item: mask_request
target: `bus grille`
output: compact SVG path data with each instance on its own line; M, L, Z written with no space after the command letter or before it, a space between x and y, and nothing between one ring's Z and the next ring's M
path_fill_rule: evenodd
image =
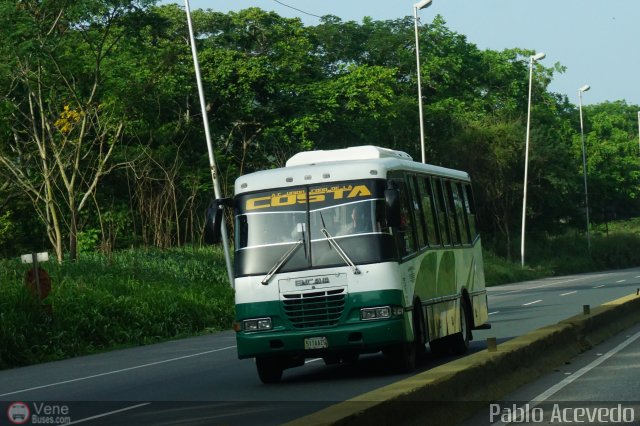
M327 326L331 326L337 324L344 309L345 301L345 294L344 289L332 289L330 290L291 294L282 294L285 313L295 328L310 328Z

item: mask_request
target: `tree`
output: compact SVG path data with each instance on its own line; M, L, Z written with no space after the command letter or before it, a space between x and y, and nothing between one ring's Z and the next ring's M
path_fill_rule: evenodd
M102 248L142 243L167 246L198 240L199 214L211 193L207 159L184 10L176 4L152 6L153 0L53 0L46 2L0 0L0 56L0 161L1 194L12 199L11 209L0 203L0 223L6 247L8 233L30 241L41 226L16 219L34 208L59 259L66 248L74 258L79 233L103 234ZM403 150L418 159L420 148L413 18L384 21L343 22L335 16L325 16L318 26L306 27L297 19L289 19L255 8L226 14L196 9L193 16L210 123L223 191L228 194L237 175L282 165L295 151L373 144ZM474 180L480 216L484 217L486 241L493 239L508 256L521 220L529 51L518 47L502 51L482 50L454 31L439 16L420 30L427 163L470 171ZM563 66L535 64L527 208L527 232L555 231L582 220L583 195L580 142L576 108L565 97L548 92L549 81ZM637 182L639 167L635 138L637 106L606 104L585 107L590 195L595 220L613 206L617 214L632 215L640 211Z
M585 146L587 157L587 173L589 196L589 206L592 211L594 220L604 221L617 216L627 217L636 214L639 210L640 192L638 184L640 180L640 158L638 150L637 125L637 106L628 105L623 101L618 101L586 106L583 112L585 123ZM574 154L581 156L581 140L578 134L574 140Z
M100 91L103 80L102 66L105 60L119 44L123 36L122 20L145 7L145 2L87 1L70 3L62 1L42 2L12 2L4 0L0 3L0 25L3 29L3 55L12 66L11 70L3 69L2 103L6 112L3 123L5 142L0 151L0 164L13 178L15 183L29 198L38 215L46 225L48 238L53 246L58 260L62 260L64 228L68 233L70 258L76 259L79 214L91 201L101 178L115 166L110 162L113 151L122 136L126 120L118 113L117 100Z

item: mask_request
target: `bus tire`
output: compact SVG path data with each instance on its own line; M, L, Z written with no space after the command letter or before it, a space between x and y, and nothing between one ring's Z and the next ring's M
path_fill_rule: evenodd
M458 355L462 355L466 353L469 347L469 342L471 339L471 333L469 323L470 316L469 315L470 310L466 299L463 297L460 304L460 319L461 331L450 336L452 354Z
M281 361L276 358L265 358L258 357L256 360L257 371L260 379L263 383L268 384L273 383L277 383L281 380L284 368Z
M412 318L414 331L414 341L400 344L389 348L382 352L390 359L394 369L400 373L408 373L415 370L419 356L423 355L426 351L426 347L425 320L419 299L415 299Z
M401 373L410 373L416 368L416 345L412 342L408 343L403 343L387 348L383 351L384 355L388 358L394 371Z
M422 310L422 305L419 299L415 300L413 309L414 333L414 339L416 347L416 352L417 356L423 356L426 352L426 344L428 340L427 338L425 317Z
M429 344L432 356L437 358L445 356L449 354L449 342L448 337L444 337L430 341Z

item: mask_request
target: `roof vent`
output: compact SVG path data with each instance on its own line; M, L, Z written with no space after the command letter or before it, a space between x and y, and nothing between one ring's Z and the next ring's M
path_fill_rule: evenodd
M289 159L286 164L287 167L302 165L308 165L316 163L321 163L341 161L366 160L385 158L394 158L404 160L413 161L412 157L405 152L393 150L385 148L368 145L342 149L330 150L322 150L301 152L296 154Z

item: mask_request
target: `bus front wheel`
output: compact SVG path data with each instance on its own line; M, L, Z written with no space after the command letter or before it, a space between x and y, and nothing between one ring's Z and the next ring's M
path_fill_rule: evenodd
M383 350L383 354L388 358L394 370L399 373L408 373L413 371L416 366L416 345L412 342L408 343L403 343L389 347Z
M398 344L383 350L386 357L390 360L393 367L398 373L408 373L413 371L416 367L419 357L425 353L426 349L426 324L422 310L422 306L418 299L414 304L412 321L414 329L414 341Z
M279 382L281 380L284 368L281 361L276 358L260 358L256 358L257 371L261 381L266 384Z

